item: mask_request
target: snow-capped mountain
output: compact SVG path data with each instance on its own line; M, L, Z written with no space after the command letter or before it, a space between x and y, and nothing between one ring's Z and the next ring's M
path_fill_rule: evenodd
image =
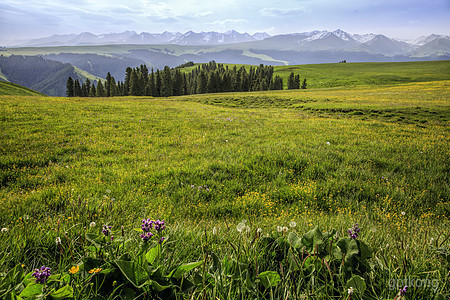
M190 46L213 46L230 45L231 50L233 44L246 43L245 47L253 49L267 49L280 51L306 51L310 52L325 51L340 51L374 55L380 55L389 57L401 55L419 57L436 55L441 56L450 54L449 43L450 37L434 34L406 42L387 37L380 34L351 34L339 29L333 31L321 30L271 36L264 32L256 33L252 35L231 30L221 33L213 31L207 32L198 32L189 31L185 33L175 32L151 33L143 32L139 34L133 31L125 31L121 33L113 33L96 35L88 32L78 34L60 35L55 35L45 38L35 39L19 46L72 46L118 44L127 44L156 45L170 44Z
M127 31L120 33L113 33L96 35L88 32L84 32L77 35L73 34L65 35L54 35L50 37L37 39L32 40L20 46L73 46L90 45L113 44L166 44L189 45L212 45L231 44L245 42L258 41L270 37L267 33L257 33L253 35L246 33L241 33L231 30L224 33L213 32L203 32L197 33L190 31L183 34L179 32L174 32L152 33L143 32L139 34L133 31Z

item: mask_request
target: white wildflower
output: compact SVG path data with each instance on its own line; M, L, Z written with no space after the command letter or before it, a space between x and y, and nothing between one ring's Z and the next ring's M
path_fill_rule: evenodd
M353 294L354 289L352 288L354 287L350 287L348 290L348 294L350 295Z
M257 233L260 234L261 234L262 230L261 228L257 228Z
M326 142L327 145L330 145L330 142Z
M293 228L297 226L297 223L295 221L291 221L289 224L290 227Z
M55 240L55 241L57 245L61 244L61 238L59 237L58 236Z
M282 228L283 232L286 232L290 229L288 227L284 227Z
M246 230L247 225L246 227L245 223L242 222L238 224L236 228L238 232L244 232L242 231Z
M3 232L7 232L8 230L9 229L5 227L1 229L2 234Z
M91 228L96 226L96 223L95 222L91 222L89 226L91 227Z
M217 234L217 228L215 227L213 227L212 234L215 235Z
M283 231L283 227L281 226L277 226L277 232L282 232Z
M402 217L403 216L406 214L403 210L401 213Z

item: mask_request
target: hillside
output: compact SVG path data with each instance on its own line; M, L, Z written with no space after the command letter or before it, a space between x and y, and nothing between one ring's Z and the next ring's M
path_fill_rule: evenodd
M450 60L445 61L409 62L371 63L350 63L320 64L289 66L275 66L275 71L274 75L280 75L285 83L290 72L294 72L294 74L299 74L302 79L306 78L308 82L308 88L317 88L347 86L374 85L390 85L414 82L422 82L446 80L450 80Z
M13 83L2 81L0 81L0 95L5 95L26 96L46 96L43 94L38 92L20 85Z
M150 299L188 299L349 299L349 288L355 289L352 299L394 299L406 278L426 278L434 286L409 286L406 299L444 299L448 294L448 268L449 206L448 163L449 81L430 72L433 82L261 92L208 94L160 98L138 97L89 98L25 97L1 96L0 175L0 227L4 228L0 234L0 270L11 270L0 275L7 289L0 297L17 288L31 294L29 278L36 266L50 267L54 279L45 283L45 288L54 293L61 290L73 298L108 299L115 281L117 298L135 299L147 292ZM150 227L152 236L145 234L149 220L164 220L165 230ZM18 284L9 284L7 275L17 271ZM270 275L275 278L271 287L264 279ZM357 65L341 67L357 73ZM375 76L382 68L381 64L372 70ZM179 288L188 281L190 290ZM317 65L312 70L319 76Z
M15 83L51 96L65 96L66 89L65 84L68 77L84 81L87 76L83 76L82 74L87 74L87 71L78 72L71 64L58 62L53 60L45 59L39 56L30 56L12 55L10 56L0 56L0 68L3 80Z
M287 79L290 73L298 74L302 80L306 77L308 85L307 89L347 86L345 87L371 85L390 85L419 82L450 80L450 60L445 61L393 62L367 63L338 63L297 65L289 66L275 66L273 76L278 75L282 77L286 88ZM229 64L224 64L224 66L229 68L245 66L248 70L251 65ZM187 67L179 69L189 73L201 64L196 64L193 66Z

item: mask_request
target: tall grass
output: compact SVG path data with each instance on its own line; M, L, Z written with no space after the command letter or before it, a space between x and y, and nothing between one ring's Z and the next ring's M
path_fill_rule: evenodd
M155 286L138 288L124 277L108 277L107 273L94 277L87 271L100 266L124 274L120 260L141 263L139 235L132 229L139 227L143 218L166 219L167 239L158 262L164 275L178 269L193 286L185 291L175 277L170 289L177 297L233 299L276 298L290 299L321 298L325 299L348 298L347 285L364 279L366 287L360 296L355 292L353 298L394 298L398 291L396 284L405 278L437 280L437 286L412 286L408 292L409 298L425 299L448 290L449 193L448 176L448 81L397 86L301 91L206 95L162 99L142 98L78 99L6 96L0 97L2 115L0 143L0 226L9 229L1 233L0 267L6 271L23 264L26 273L42 265L51 266L54 273L67 274L72 266L80 265L83 271L69 278L77 281L49 283L47 287L70 285L76 298L105 294L106 286L116 280L116 296L133 292L136 297L163 297L168 290L157 292ZM339 270L338 253L327 257L318 254L307 260L305 251L290 232L300 239L318 225L321 231L337 230L336 241L346 236L346 230L358 222L363 229L359 239L374 251L365 270L356 269L348 273ZM124 238L104 246L115 250L95 250L94 238L87 239L86 233L100 236L102 224L112 224L115 236ZM203 263L189 271L180 265L197 260ZM235 227L245 219L250 232L238 232ZM149 271L148 277L160 282L164 280ZM324 259L337 268L326 270ZM288 228L287 232L277 232L277 226ZM100 277L106 281L88 286ZM63 240L61 244L54 243L57 236ZM300 266L296 266L295 259L304 261ZM288 227L291 221L296 221L296 227ZM99 263L94 267L88 257Z

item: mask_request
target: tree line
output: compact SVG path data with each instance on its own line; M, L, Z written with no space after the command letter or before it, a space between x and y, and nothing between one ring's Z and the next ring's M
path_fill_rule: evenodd
M194 66L193 61L172 69L166 66L161 70L149 70L145 64L135 68L127 67L124 82L116 81L108 71L105 81L92 82L88 79L84 82L68 77L66 85L66 96L71 97L102 97L125 96L145 96L164 97L194 94L226 92L239 92L273 90L283 90L283 79L278 75L274 76L274 67L261 65L247 69L243 67L238 68L235 66L231 68L212 61L206 64L199 65L190 72L181 72L180 67ZM306 88L306 78L300 86L300 77L291 73L288 78L287 89L293 89Z

